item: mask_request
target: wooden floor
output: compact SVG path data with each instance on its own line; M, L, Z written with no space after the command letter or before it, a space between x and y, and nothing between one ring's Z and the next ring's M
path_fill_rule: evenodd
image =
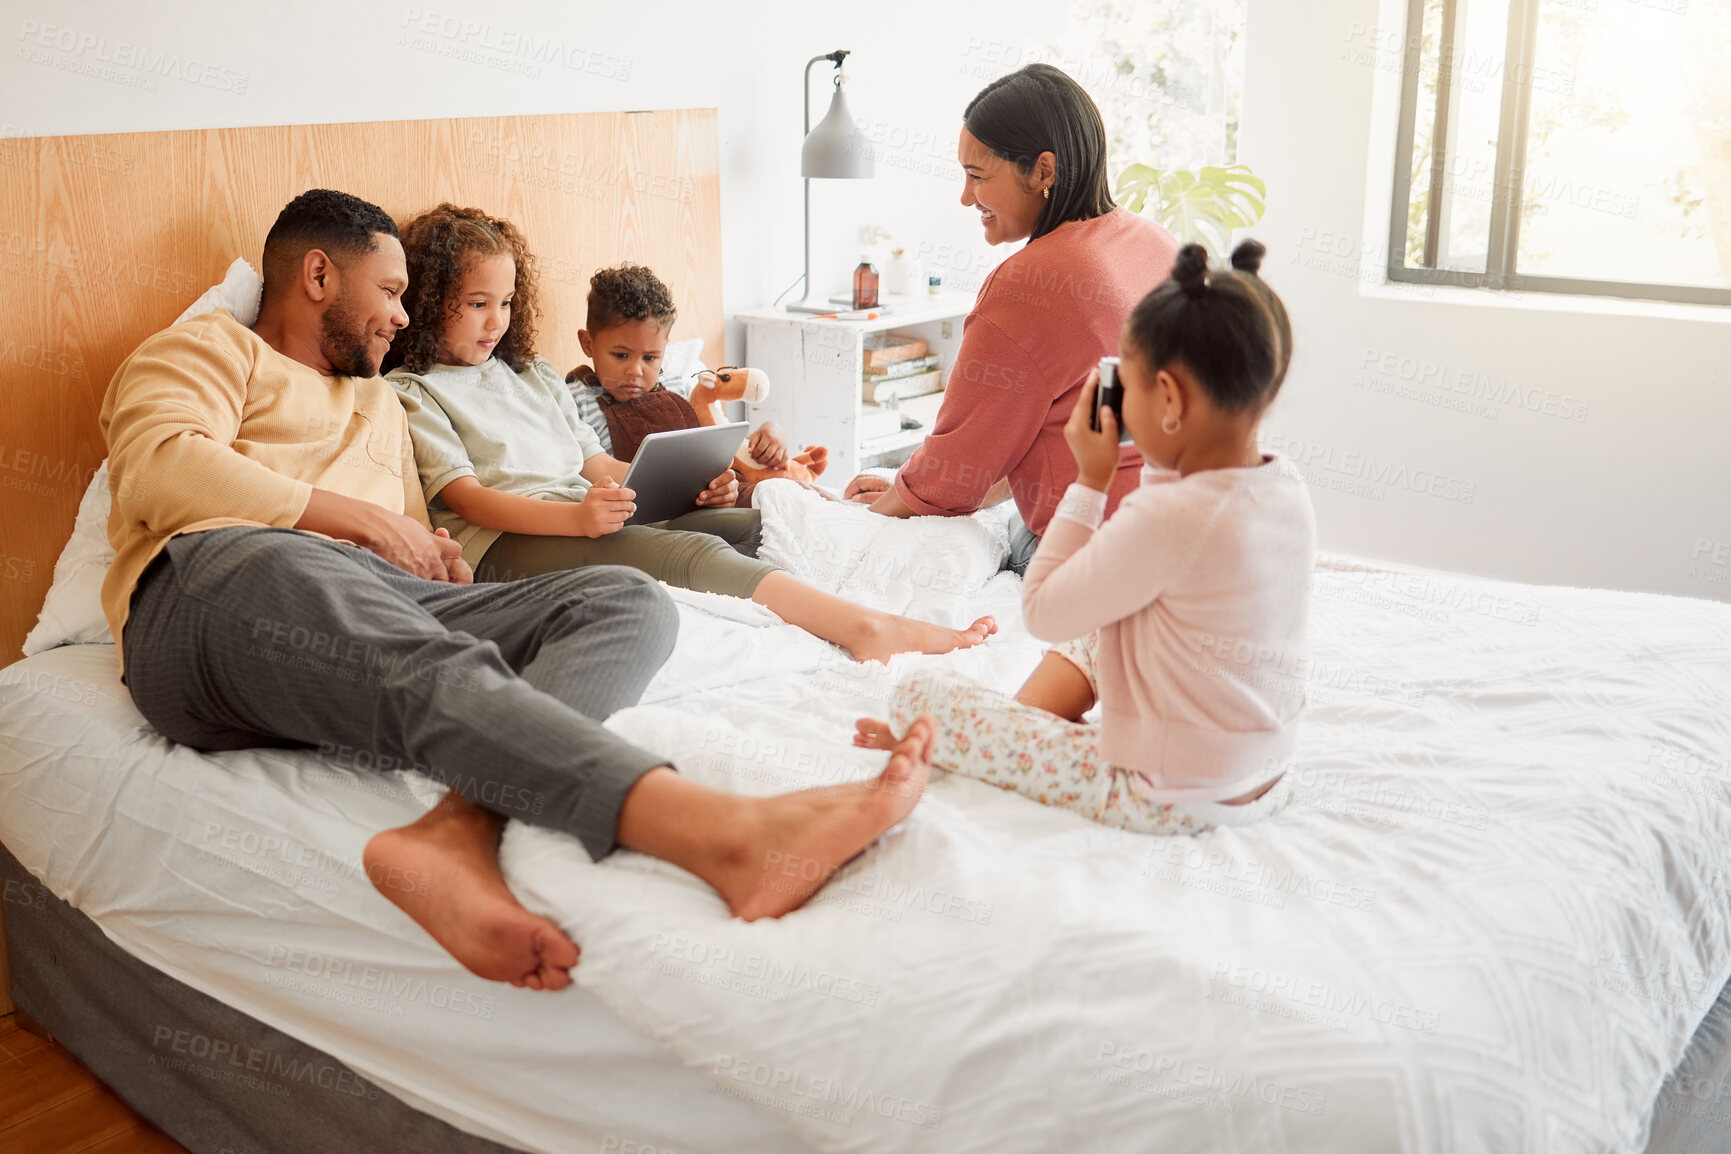
M12 1014L0 1018L0 1150L8 1154L187 1154L181 1147L127 1107L65 1049L21 1030Z

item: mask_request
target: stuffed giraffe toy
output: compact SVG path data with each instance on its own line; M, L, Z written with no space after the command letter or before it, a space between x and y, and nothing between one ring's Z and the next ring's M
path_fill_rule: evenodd
M727 423L724 402L734 401L758 402L768 395L768 376L758 369L730 367L702 371L688 398L702 426ZM778 468L766 468L749 455L749 447L743 443L735 456L733 466L741 481L740 506L748 505L750 490L760 482L773 479L790 479L808 488L816 489L815 478L827 468L828 448L813 445Z

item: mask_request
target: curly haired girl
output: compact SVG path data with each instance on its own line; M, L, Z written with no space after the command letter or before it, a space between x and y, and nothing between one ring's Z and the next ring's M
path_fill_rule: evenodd
M755 555L759 513L731 507L739 484L730 470L714 480L692 513L644 527L624 524L635 510L632 491L620 487L629 466L606 453L578 413L560 373L534 351L536 264L519 229L478 209L442 204L409 220L401 231L411 281L405 305L411 322L393 343L389 377L405 404L431 520L458 540L479 581L503 581L596 564L625 564L680 587L752 599L789 622L845 648L858 660L882 660L904 650L937 653L979 644L997 628L989 616L959 630L871 610L806 584Z

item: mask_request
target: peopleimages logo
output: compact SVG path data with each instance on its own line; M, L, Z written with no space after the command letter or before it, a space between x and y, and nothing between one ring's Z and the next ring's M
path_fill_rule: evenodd
M835 1079L817 1076L770 1063L726 1055L716 1057L711 1072L723 1092L794 1113L805 1114L808 1103L830 1108L822 1116L847 1125L856 1111L934 1130L940 1126L944 1111L929 1103ZM747 1091L743 1096L734 1090Z
M25 50L51 50L62 54L62 59L80 65L66 70L90 73L98 78L131 81L134 85L154 92L157 78L172 79L241 96L246 93L251 73L222 67L194 57L79 30L66 25L43 24L33 20L21 20L18 38ZM34 53L27 58L34 62L59 67L58 63ZM113 72L115 68L128 70L136 75ZM113 66L105 73L99 65Z
M1303 472L1307 481L1320 487L1336 489L1382 501L1388 489L1397 489L1459 503L1473 503L1477 483L1429 468L1415 468L1392 459L1265 431L1261 437L1263 445L1282 454Z

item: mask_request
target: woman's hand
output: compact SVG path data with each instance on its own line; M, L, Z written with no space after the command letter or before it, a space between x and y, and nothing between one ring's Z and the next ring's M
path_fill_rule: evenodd
M775 469L782 468L788 461L787 444L775 422L764 422L748 438L748 452L753 459L764 468Z
M604 476L590 487L581 503L572 507L573 535L597 538L618 531L635 511L634 491L621 487L611 476Z
M878 500L884 492L892 487L892 481L876 474L862 473L851 480L844 490L843 499L869 506Z
M715 507L732 507L738 498L739 488L738 477L730 468L712 481L709 486L698 497L697 504L700 508Z
M1064 428L1065 439L1078 466L1078 482L1103 493L1108 490L1115 476L1121 455L1116 414L1108 407L1101 410L1101 429L1097 432L1091 428L1094 397L1099 384L1098 369L1091 372Z

